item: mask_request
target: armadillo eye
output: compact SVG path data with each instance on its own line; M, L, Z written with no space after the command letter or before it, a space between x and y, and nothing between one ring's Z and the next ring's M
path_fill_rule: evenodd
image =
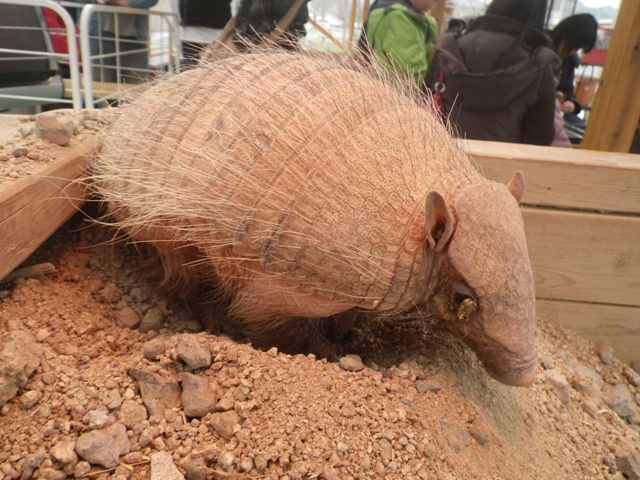
M474 312L478 310L478 301L469 297L465 297L459 304L457 312L457 316L459 320L468 320Z
M471 316L474 313L478 310L479 306L478 302L472 290L465 284L459 281L454 288L455 292L453 294L453 308L456 312L457 316L459 320L468 320Z

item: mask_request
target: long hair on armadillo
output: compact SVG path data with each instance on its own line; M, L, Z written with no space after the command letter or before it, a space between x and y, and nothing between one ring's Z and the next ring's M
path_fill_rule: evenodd
M167 256L193 247L200 253L168 264L167 274L195 267L201 272L213 271L210 266L237 280L257 268L285 281L282 288L294 288L332 300L351 302L354 306L394 313L411 310L424 295L424 232L425 199L428 192L436 189L448 198L481 177L444 126L408 83L377 68L370 72L347 67L332 58L277 51L265 51L234 56L163 80L126 107L102 140L102 153L91 162L92 189L119 215L116 224L135 239L165 246Z

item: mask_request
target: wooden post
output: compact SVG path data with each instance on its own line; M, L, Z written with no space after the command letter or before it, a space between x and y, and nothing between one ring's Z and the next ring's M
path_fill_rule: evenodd
M429 11L429 15L435 18L437 22L438 28L438 33L442 32L442 24L444 16L445 6L446 0L440 0L434 3L433 8Z
M629 151L640 117L640 38L640 0L622 0L599 84L581 148L595 150L621 152Z
M353 46L353 42L355 29L355 21L357 6L357 0L352 0L351 5L350 11L349 28L347 45L351 48Z

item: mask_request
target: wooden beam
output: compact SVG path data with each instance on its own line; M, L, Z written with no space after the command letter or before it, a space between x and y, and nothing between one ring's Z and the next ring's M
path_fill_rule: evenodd
M594 150L625 152L629 151L640 117L640 0L622 0L596 95L594 99L593 108L588 120L585 134L581 147Z
M73 153L38 173L19 180L0 192L0 231L4 232L0 237L0 278L4 278L30 255L83 205L85 192L84 185L77 180L85 171L87 158L92 150L93 140L76 148Z
M615 356L620 360L625 362L640 361L640 308L602 305L585 303L577 303L537 299L536 304L536 316L560 324L573 330L582 336L597 344L605 343L614 347Z
M462 143L463 147L477 164L486 177L507 184L516 169L522 170L525 174L526 186L523 204L581 210L591 210L640 214L640 160L637 156L626 154L502 143L466 140Z

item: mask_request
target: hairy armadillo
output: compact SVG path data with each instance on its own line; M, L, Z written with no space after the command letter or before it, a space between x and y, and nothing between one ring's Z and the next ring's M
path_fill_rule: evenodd
M525 180L519 171L507 186L483 178L435 115L416 98L381 77L339 65L335 60L281 52L262 52L236 56L164 79L126 107L103 140L101 154L91 163L95 190L108 205L117 225L137 241L152 243L162 255L167 272L182 271L192 281L198 272L211 272L230 299L232 314L244 320L251 335L267 334L275 324L328 316L354 308L393 314L415 309L437 313L451 331L471 346L491 376L508 385L529 385L534 379L534 285L519 207Z

